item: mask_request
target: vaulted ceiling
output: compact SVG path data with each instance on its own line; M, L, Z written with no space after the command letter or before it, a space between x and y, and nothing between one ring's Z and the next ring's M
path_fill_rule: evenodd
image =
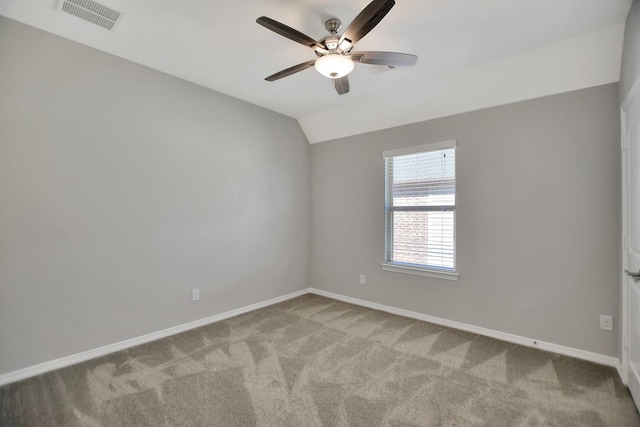
M375 50L411 53L419 56L416 66L394 68L358 64L350 76L351 90L347 95L337 95L330 79L320 75L312 68L274 82L265 82L264 77L290 66L315 58L314 52L255 23L256 18L266 15L317 39L328 36L323 23L329 18L337 17L347 26L371 0L246 0L231 2L204 0L99 0L102 4L122 12L124 16L111 32L59 10L59 0L3 0L0 4L0 14L46 31L297 119L312 143L462 112L617 81L619 76L622 35L631 0L399 0L382 21L357 44L357 50Z

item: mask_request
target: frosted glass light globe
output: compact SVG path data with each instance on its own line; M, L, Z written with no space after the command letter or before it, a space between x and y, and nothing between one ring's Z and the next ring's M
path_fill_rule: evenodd
M335 79L343 77L350 73L354 68L354 64L352 59L346 56L339 54L328 54L317 59L314 66L318 72L327 77Z

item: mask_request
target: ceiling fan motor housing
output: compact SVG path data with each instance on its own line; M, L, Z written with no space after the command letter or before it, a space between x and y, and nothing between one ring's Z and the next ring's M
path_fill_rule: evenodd
M325 46L327 50L332 51L336 51L338 48L339 42L339 38L334 36L329 36L319 41Z

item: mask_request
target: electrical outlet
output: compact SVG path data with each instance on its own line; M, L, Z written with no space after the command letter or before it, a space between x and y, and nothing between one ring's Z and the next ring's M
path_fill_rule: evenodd
M360 283L361 285L365 285L366 283L366 276L363 274L361 274L360 277Z
M200 294L199 289L192 289L192 294L191 292L192 300L193 302L198 301L200 298Z
M604 315L600 315L600 329L609 331L613 331L613 316Z

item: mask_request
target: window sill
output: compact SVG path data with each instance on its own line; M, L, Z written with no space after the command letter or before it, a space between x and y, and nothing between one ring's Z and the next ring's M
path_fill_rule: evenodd
M382 263L381 265L383 270L388 271L400 273L424 276L454 281L458 280L458 273L446 271L416 267L398 264Z

